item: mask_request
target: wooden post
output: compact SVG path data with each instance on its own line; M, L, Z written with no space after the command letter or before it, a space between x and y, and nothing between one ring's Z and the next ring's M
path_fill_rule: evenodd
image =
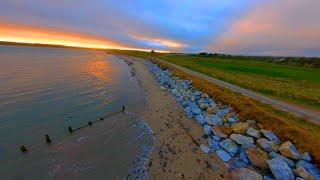
M22 153L26 153L27 151L26 145L25 147L23 144L20 148L20 149Z
M51 142L51 140L48 134L46 134L45 137L46 143L50 144Z
M68 127L69 133L70 133L74 132L73 131L71 126Z
M125 111L125 106L123 106L122 109L122 111Z
M89 126L92 126L92 122L90 120L88 123Z

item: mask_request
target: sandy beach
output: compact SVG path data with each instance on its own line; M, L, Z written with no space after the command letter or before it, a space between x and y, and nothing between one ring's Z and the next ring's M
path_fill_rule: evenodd
M224 179L228 177L227 169L223 162L216 156L203 153L199 147L199 144L206 144L206 139L202 137L202 127L194 121L187 117L171 95L167 91L163 91L154 79L153 75L152 75L144 64L142 59L129 57L131 58L126 57L127 60L133 63L133 68L137 78L141 84L142 88L148 93L146 109L140 114L153 130L156 138L156 145L148 163L149 179L171 179L175 178L188 179Z

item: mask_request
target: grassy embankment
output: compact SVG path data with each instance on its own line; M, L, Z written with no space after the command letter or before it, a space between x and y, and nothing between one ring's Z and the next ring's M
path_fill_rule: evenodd
M193 81L194 86L211 95L216 99L222 102L222 103L231 105L238 114L241 120L253 119L255 120L266 128L272 130L278 134L283 141L289 140L295 143L301 152L308 151L312 153L317 163L320 164L320 126L314 124L299 118L297 118L287 113L277 110L270 106L261 103L242 95L195 77L182 71L176 69L168 66L167 64L163 64L157 61L153 61L162 67L171 69L174 74L184 79L188 79ZM117 53L126 55L130 55L140 57L146 57L155 56L159 58L164 59L162 56L166 56L168 61L174 61L165 55L155 55L150 53L129 51L115 51L112 53ZM260 74L255 78L252 79L256 81L259 80L259 84L267 85L271 82L277 82L277 78L273 79L272 77L264 77ZM194 63L196 67L199 67L203 62L198 63L190 62L192 57L184 57L187 59L183 61L183 57L174 57L180 59L180 63L189 63L186 67L195 70L197 69L193 67L189 67ZM262 65L267 62L239 62L245 70L244 64L249 64L249 70L246 71L252 72L255 66L258 66L257 69L262 68L257 65ZM241 80L245 83L247 80L252 81L249 75L245 74L246 75L238 75L242 78L233 78ZM294 87L298 84L289 84L295 80L288 78L283 82L288 86ZM281 71L281 64L271 64L266 67L268 68L275 67L277 71ZM318 81L315 77L311 77L312 82L304 82L307 83L316 83ZM232 63L237 60L228 60L232 68L237 65L233 66ZM210 59L203 59L205 65L205 63L210 64ZM302 70L297 67L291 67L288 69L298 69L296 73ZM309 68L303 76L308 78ZM231 72L225 72L232 75L230 76L235 76L231 70ZM209 70L211 65L203 68ZM217 60L217 64L222 63L221 60ZM223 68L216 71L224 74L224 72L220 72ZM208 74L215 73L215 71L205 73ZM293 78L295 74L291 74L291 78ZM262 73L267 73L265 69ZM315 76L319 72L315 72ZM286 90L282 87L283 91ZM240 71L239 74L243 74Z

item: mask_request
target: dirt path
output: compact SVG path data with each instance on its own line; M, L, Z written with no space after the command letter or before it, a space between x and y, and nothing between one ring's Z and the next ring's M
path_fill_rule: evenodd
M230 83L211 77L198 72L193 71L191 70L177 65L157 58L152 58L163 63L165 63L176 68L192 75L206 80L210 82L215 84L246 96L259 101L263 103L268 104L274 107L287 112L294 115L298 117L304 118L314 123L319 124L320 124L320 111L315 111L317 110L310 109L293 104L292 104L268 97L240 87Z
M154 78L142 61L136 58L129 58L132 63L137 78L148 94L147 104L146 108L141 115L154 131L156 142L155 148L149 162L149 167L148 167L150 179L223 179L229 177L224 164L216 155L209 155L202 152L199 148L197 144L207 144L205 139L202 136L202 127L193 120L187 118L173 97L167 92L160 89ZM213 162L215 170L211 168Z

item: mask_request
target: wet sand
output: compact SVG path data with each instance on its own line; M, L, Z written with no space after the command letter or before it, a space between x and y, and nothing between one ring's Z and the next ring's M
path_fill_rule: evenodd
M203 136L202 127L193 120L188 118L173 97L166 91L162 90L148 69L144 64L142 59L130 57L123 57L133 63L133 68L137 78L141 84L142 88L148 93L146 109L140 114L153 130L156 138L156 144L148 164L149 178L154 179L224 179L229 177L226 166L219 158L214 155L210 155L203 153L199 147L199 144L207 144L206 140Z

